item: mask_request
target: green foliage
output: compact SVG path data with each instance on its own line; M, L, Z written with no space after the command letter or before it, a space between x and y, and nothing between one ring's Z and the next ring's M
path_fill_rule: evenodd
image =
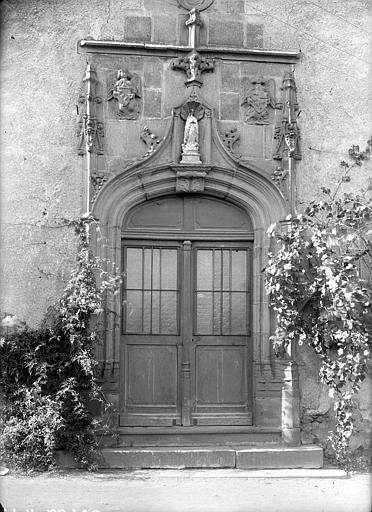
M96 332L90 330L90 319L102 312L104 296L107 290L115 290L120 279L101 270L99 261L93 257L89 249L89 227L95 220L87 215L72 224L79 238L77 262L61 298L48 314L42 326L36 329L25 328L14 332L3 333L0 344L0 387L4 402L1 425L1 448L5 459L23 468L43 470L51 468L55 463L55 450L66 450L73 453L79 463L89 468L93 468L97 459L97 447L94 434L98 422L90 412L89 406L93 401L104 406L105 402L95 376L97 363L94 356L95 345L99 341ZM98 270L101 274L102 284L98 288L95 276Z
M277 251L270 253L268 265L265 270L267 291L270 295L270 304L277 316L277 326L272 341L277 354L284 354L287 345L308 343L320 357L321 363L319 375L322 382L329 387L331 396L335 397L336 427L330 438L338 463L347 470L350 464L349 441L353 431L353 395L359 391L361 383L365 378L371 346L371 334L368 327L371 316L371 297L370 266L372 250L371 233L372 201L362 196L349 193L340 194L340 184L348 180L350 171L370 156L371 140L365 152L360 152L356 145L348 152L354 163L341 162L343 175L335 191L323 188L320 199L309 203L303 213L290 220L280 229L273 227L269 234L277 240Z

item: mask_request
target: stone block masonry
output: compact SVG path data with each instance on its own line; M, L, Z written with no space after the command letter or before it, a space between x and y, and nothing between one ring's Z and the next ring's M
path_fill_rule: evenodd
M137 42L151 42L151 17L146 17L128 16L124 21L124 37L126 41Z

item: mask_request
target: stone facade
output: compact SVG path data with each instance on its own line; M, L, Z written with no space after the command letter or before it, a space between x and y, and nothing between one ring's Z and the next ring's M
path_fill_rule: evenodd
M67 0L55 5L45 0L5 0L2 4L1 102L2 106L1 159L2 178L1 225L1 309L35 325L42 319L47 307L59 297L74 261L76 242L71 229L61 226L61 219L74 219L86 206L86 157L78 153L85 143L82 133L87 61L94 74L94 96L99 99L93 106L97 122L102 123L102 131L94 131L99 140L92 141L93 197L111 180L118 178L126 168L144 162L164 146L171 161L171 144L165 144L174 108L182 104L189 92L186 71L172 68L172 60L181 56L173 47L188 45L187 12L172 0L139 0L91 2ZM216 51L213 71L201 73L201 94L213 112L221 138L232 158L264 169L268 176L276 171L274 129L280 120L280 94L284 73L294 69L299 107L295 113L301 131L301 160L296 160L296 185L298 202L317 197L319 187L335 185L339 174L338 162L344 159L352 142L362 146L371 134L370 61L370 15L367 1L335 2L325 7L300 0L294 7L284 0L215 0L202 14L198 46ZM316 379L316 362L305 350L298 353L303 442L323 443L332 424L332 406L323 388ZM368 383L360 394L360 414L354 448L362 452L368 450L370 426ZM371 190L371 163L365 163L346 186L353 190ZM300 58L263 57L253 51L248 59L242 57L244 52L262 49L300 53ZM277 382L272 381L270 390L264 387L265 405L256 415L268 415L270 399L274 401L279 391ZM109 51L79 44L81 40L112 41ZM261 404L260 387L269 368L257 369L257 404ZM123 103L119 102L118 80L128 78L117 73L121 70L129 72L129 80L121 83ZM169 54L149 49L152 44L169 45ZM234 57L217 53L220 47L234 48ZM115 42L134 43L126 52L115 47ZM115 401L117 380L112 378L111 390ZM150 45L148 50L135 49L135 43ZM248 103L260 112L246 111Z

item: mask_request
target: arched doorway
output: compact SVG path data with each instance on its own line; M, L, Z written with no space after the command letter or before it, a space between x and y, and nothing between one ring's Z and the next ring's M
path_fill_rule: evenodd
M122 232L122 259L125 276L122 299L120 353L119 426L124 427L199 426L252 425L252 369L252 263L253 229L250 217L242 208L223 200L200 196L178 195L147 201L131 209L125 217Z

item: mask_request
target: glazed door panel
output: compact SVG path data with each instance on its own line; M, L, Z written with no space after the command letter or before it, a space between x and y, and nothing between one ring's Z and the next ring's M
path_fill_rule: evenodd
M123 319L121 350L121 377L120 426L162 426L181 424L180 370L182 351L179 323L180 309L180 287L179 283L180 253L179 243L155 245L148 242L138 243L126 244L123 253L123 259L125 274L122 315Z
M251 357L250 326L251 252L249 244L232 243L218 244L183 242L130 242L124 247L123 258L126 275L123 296L123 323L121 349L121 377L120 426L222 425L248 425L252 423L250 400L250 363Z
M193 424L216 425L248 425L252 423L250 399L250 362L251 358L250 327L251 252L249 247L236 244L206 245L194 244L194 305L193 350L194 364L192 394L194 398L192 418Z

